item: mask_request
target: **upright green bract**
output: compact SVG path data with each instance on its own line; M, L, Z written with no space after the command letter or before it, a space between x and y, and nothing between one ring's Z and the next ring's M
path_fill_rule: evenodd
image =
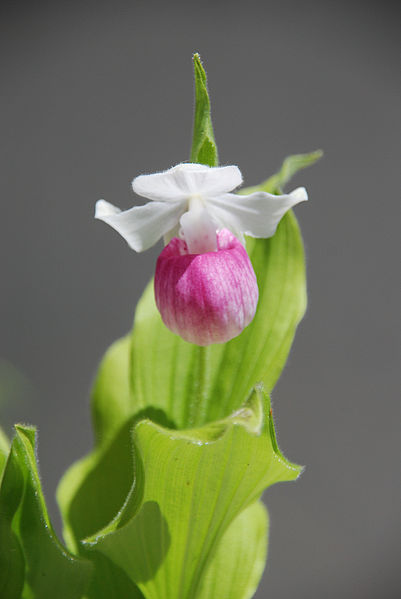
M273 483L297 479L303 468L285 459L277 444L269 395L284 367L296 329L306 307L304 253L299 228L292 211L283 217L274 236L267 239L247 239L246 245L259 286L259 302L254 320L239 336L224 344L202 347L188 343L165 328L155 304L152 280L138 303L132 331L109 348L103 359L92 391L92 416L95 439L94 450L65 473L57 491L67 549L58 542L48 519L35 464L33 429L18 426L10 449L6 437L0 435L0 474L3 467L0 491L0 596L5 599L51 599L55 596L68 599L251 599L263 572L267 551L268 515L259 497ZM213 166L218 165L205 72L197 53L194 57L196 100L191 162ZM280 171L258 186L243 191L248 194L259 190L277 194L290 177L319 158L320 152L288 157Z
M210 101L207 86L207 78L199 54L195 53L193 58L195 85L195 106L193 138L191 153L191 162L203 164L214 167L218 165L218 152L214 137L210 106Z

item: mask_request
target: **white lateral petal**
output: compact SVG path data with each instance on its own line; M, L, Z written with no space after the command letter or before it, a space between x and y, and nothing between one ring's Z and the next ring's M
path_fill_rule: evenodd
M242 183L242 175L237 166L213 167L191 163L182 163L164 172L147 175L140 175L133 180L132 186L135 193L152 200L161 201L180 201L194 195L212 196L223 194L233 190Z
M104 220L104 218L114 214L117 214L121 212L119 208L106 201L102 199L96 202L95 209L95 218L97 219Z
M142 206L137 206L123 212L111 204L103 200L99 200L96 205L95 218L102 220L116 230L127 242L130 247L138 252L144 251L154 245L162 236L175 227L185 209L185 204L178 202L171 203L159 202L152 202Z
M308 199L306 188L300 187L289 194L281 195L274 195L263 192L258 192L248 195L227 194L217 198L208 198L208 206L214 218L228 228L236 235L240 231L252 237L263 238L271 237L275 233L278 223L286 212L295 205Z
M212 204L209 200L207 203L207 210L213 222L215 223L217 230L227 229L231 231L238 240L245 246L245 239L243 234L240 228L238 228L238 219L232 214L224 208L220 208L217 204Z

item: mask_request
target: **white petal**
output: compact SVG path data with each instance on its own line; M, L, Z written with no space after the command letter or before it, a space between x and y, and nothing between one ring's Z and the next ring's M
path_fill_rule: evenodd
M135 178L132 184L134 192L149 199L159 201L180 201L188 198L192 195L213 196L224 194L238 187L242 182L242 175L237 166L213 167L191 163L182 163L164 172L147 175L141 175Z
M207 210L212 220L215 224L217 230L227 229L231 231L238 240L245 246L245 238L240 228L238 228L238 218L228 210L226 210L225 207L221 208L217 203L214 203L215 199L214 198L212 204L209 200L207 203Z
M102 199L96 202L95 209L95 218L102 220L106 217L111 215L120 213L121 211L119 208L106 201Z
M267 238L273 236L278 224L285 213L292 207L302 201L306 201L308 197L305 188L301 187L288 194L282 195L274 195L263 192L258 192L248 195L226 194L217 198L208 198L207 204L210 212L214 219L237 235L239 231L253 237Z
M111 204L103 200L99 200L96 204L95 218L102 220L115 229L127 242L130 247L138 252L144 251L152 246L165 234L176 226L182 213L185 209L185 205L178 202L172 203L156 202L152 202L145 205L135 207L123 212Z

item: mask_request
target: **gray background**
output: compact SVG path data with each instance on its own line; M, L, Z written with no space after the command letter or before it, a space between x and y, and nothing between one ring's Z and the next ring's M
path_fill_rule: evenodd
M130 327L135 304L152 271L158 248L136 256L116 234L92 218L95 201L102 197L124 208L133 204L130 182L139 173L161 170L188 158L193 104L191 53L200 51L209 75L215 131L223 164L239 164L247 184L255 184L273 172L287 154L325 148L325 160L297 177L292 184L307 186L311 203L297 207L307 250L309 305L284 374L273 395L280 444L288 457L308 466L300 482L275 486L265 496L272 515L270 558L257 598L391 599L399 596L399 369L396 340L399 302L396 292L400 155L398 33L397 2L198 2L70 2L3 4L1 11L1 102L0 335L2 419L7 428L16 420L38 424L40 432L39 453L43 483L54 520L59 523L53 494L63 470L92 446L87 395L99 360L106 347Z

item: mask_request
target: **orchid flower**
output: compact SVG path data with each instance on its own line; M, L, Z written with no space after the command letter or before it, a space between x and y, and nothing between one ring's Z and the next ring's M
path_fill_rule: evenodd
M189 253L203 253L217 250L216 231L227 228L244 244L244 234L254 237L265 238L273 236L278 224L285 212L299 202L307 200L307 194L305 188L298 188L288 195L274 195L264 192L256 192L249 195L239 195L231 192L242 184L242 174L237 166L210 167L201 164L181 163L164 172L136 177L132 184L135 193L152 201L142 206L136 206L123 212L103 199L97 202L95 217L104 221L116 230L127 242L131 248L138 252L144 251L152 246L164 235L166 242L179 235L186 241Z
M258 295L256 278L244 245L244 235L262 238L272 237L284 213L298 203L307 200L306 190L302 187L284 195L274 195L261 191L246 195L232 193L242 182L242 174L237 166L210 167L202 164L182 163L164 172L136 177L132 185L135 193L150 200L147 204L123 211L103 200L97 201L95 216L115 229L135 251L140 252L150 248L163 236L167 246L160 255L157 263L155 279L155 292L156 304L167 327L188 341L200 345L225 342L239 334L252 320L256 310Z

